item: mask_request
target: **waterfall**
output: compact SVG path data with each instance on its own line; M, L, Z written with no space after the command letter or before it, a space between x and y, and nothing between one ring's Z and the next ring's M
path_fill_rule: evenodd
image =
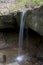
M27 11L23 11L21 15L20 26L19 37L19 46L18 53L19 55L22 54L23 42L23 38L24 26L25 22L24 21L24 16L26 12Z
M20 54L22 54L23 44L23 37L24 27L25 21L24 20L24 16L26 12L27 11L22 11L21 16L20 22L20 26L19 37L19 45L18 43L19 46L18 51L18 55L16 59L16 61L20 62L23 61L24 57L25 56Z
M21 15L20 23L20 27L19 36L19 46L18 51L18 55L16 59L16 61L21 62L27 59L27 53L25 56L22 51L23 51L23 38L24 26L25 24L24 17L26 13L26 11L23 11Z

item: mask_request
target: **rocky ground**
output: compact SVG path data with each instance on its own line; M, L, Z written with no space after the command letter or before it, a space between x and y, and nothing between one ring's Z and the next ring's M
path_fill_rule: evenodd
M23 49L24 51L23 52L24 54L28 53L28 59L21 64L24 65L33 65L31 64L36 65L41 65L39 64L43 65L43 37L41 36L37 33L31 30L29 30L28 34L28 38L26 38L26 34L27 36L26 31L25 29L24 32L25 30L24 37ZM4 61L3 60L3 55L6 55L7 59L6 62L9 63L14 62L14 59L18 54L18 38L19 38L18 34L17 34L14 32L5 32L7 33L3 32L5 33L1 32L0 33L0 43L1 41L0 46L0 57L1 55L0 59L1 57L0 62ZM1 59L2 59L2 60L1 61ZM16 63L14 63L14 64L15 64ZM8 63L8 65L9 65L9 64Z

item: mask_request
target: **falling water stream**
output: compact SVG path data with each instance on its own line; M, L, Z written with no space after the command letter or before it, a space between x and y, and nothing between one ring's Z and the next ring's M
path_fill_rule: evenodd
M19 62L23 61L25 55L23 55L23 51L22 53L23 49L23 38L24 26L25 24L24 17L26 13L26 11L22 11L21 14L20 25L19 37L19 43L18 54L17 61Z
M22 54L23 42L23 38L24 26L25 22L24 21L24 16L26 12L27 11L23 11L21 15L20 26L19 38L19 46L18 53L19 55Z

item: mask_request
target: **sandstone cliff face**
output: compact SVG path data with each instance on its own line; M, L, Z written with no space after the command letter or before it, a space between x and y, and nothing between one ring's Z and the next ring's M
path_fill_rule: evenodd
M28 27L30 28L39 33L39 34L43 36L43 6L41 6L41 7L33 9L34 10L28 10L30 9L27 10L25 16L24 14L24 19L25 23L25 25L26 23L25 28L27 24ZM14 12L13 14L11 13L10 15L6 15L0 16L0 29L7 28L14 28L15 27L14 23L15 25L15 21L18 25L19 27L20 23L21 15L22 13L21 12L17 11L15 16Z
M24 16L25 28L27 27L32 29L33 30L37 32L41 35L43 36L43 6L41 6L41 7L33 9L34 10L28 10L30 9L26 10L26 12ZM23 12L18 12L17 16L16 17L18 24L19 26L20 24L20 17L22 13Z

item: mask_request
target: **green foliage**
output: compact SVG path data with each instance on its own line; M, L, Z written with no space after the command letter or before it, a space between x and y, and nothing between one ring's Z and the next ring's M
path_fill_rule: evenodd
M42 0L31 0L34 2L38 4L40 4L41 1L42 3Z
M26 4L24 3L30 2L34 2L38 4L41 4L39 3L43 2L43 0L20 0L20 2Z

